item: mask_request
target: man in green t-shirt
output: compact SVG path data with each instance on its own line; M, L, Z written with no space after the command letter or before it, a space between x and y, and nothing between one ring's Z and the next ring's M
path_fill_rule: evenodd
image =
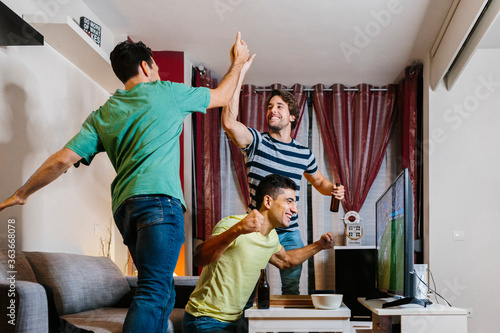
M242 318L242 312L259 278L260 270L270 263L281 269L296 266L320 251L333 248L333 234L329 232L321 236L320 240L301 248L286 251L280 243L275 227L288 227L293 214L297 213L295 190L297 186L290 178L275 174L271 174L263 178L257 187L255 196L257 209L252 210L248 215L229 216L223 219L215 226L212 236L196 248L194 256L194 263L203 269L199 280L186 306L186 312L183 319L183 333L212 332L246 332L247 325Z
M216 89L193 88L177 83L160 81L159 71L150 49L141 42L135 43L128 41L118 44L111 53L110 58L114 72L124 85L124 89L119 89L97 110L91 113L82 125L81 129L61 150L50 156L22 187L0 205L0 211L10 206L25 204L30 195L55 180L74 164L80 162L88 166L97 153L106 152L117 174L111 186L112 194L112 208L115 221L131 254L138 271L138 286L123 327L123 332L167 332L168 318L174 304L173 273L184 238L183 212L185 208L179 174L180 155L179 138L185 117L193 112L204 112L209 109L227 105L233 95L242 66L251 59L248 48L238 31L235 43L230 51L231 67Z

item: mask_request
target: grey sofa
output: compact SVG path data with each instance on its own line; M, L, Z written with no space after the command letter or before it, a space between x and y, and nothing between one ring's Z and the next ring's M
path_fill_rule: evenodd
M120 332L137 282L137 277L126 277L109 258L61 253L35 252L17 252L14 259L9 258L7 250L0 250L0 306L2 317L0 321L0 332L48 332L49 327L47 294L42 284L52 287L57 311L61 318L79 327L98 333L109 333ZM177 295L175 308L170 317L169 332L180 332L185 303L197 281L198 277L174 277ZM7 309L7 313L3 316L3 309ZM8 265L14 262L14 266Z

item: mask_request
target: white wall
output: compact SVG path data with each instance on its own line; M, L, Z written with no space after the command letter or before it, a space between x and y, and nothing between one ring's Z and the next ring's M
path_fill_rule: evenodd
M428 151L429 173L429 264L436 283L437 289L453 306L473 309L473 317L468 319L469 332L495 332L500 326L500 318L497 313L500 290L498 282L500 271L498 255L500 251L500 193L500 111L500 50L478 50L451 91L447 91L442 84L434 91L429 91L429 147ZM464 241L454 241L454 231L464 231Z
M0 200L4 200L23 184L36 169L52 154L61 148L79 129L88 114L106 101L108 93L46 43L44 46L17 46L0 48L0 141ZM62 252L94 255L100 255L100 235L95 235L95 224L107 238L107 227L113 226L111 210L110 184L114 176L114 171L105 154L99 154L89 167L72 168L57 180L33 195L25 206L10 208L0 212L0 247L5 247L8 219L16 219L16 250ZM21 3L14 1L5 1L18 15L35 13L39 10L47 13L60 14L69 9L66 1L26 1ZM121 244L121 236L113 229L113 237L119 252L118 257L123 261L126 256L126 250ZM37 6L51 4L53 11ZM82 10L83 15L91 17L91 13Z
M58 150L77 132L87 115L107 99L108 94L80 71L47 45L38 47L10 47L0 49L0 71L4 74L0 79L0 171L1 195L4 200L23 184L45 159ZM94 235L94 223L108 225L110 217L110 196L109 185L113 175L111 166L104 155L98 157L90 168L82 166L78 169L71 168L68 172L52 184L33 195L26 206L6 210L0 213L0 221L4 222L8 218L14 217L21 232L17 234L19 247L23 250L62 251L91 254L99 254L98 240Z

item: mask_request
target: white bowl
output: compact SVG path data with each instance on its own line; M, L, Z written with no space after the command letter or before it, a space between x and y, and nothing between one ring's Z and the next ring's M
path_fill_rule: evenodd
M328 310L336 309L340 307L342 302L343 296L342 294L312 294L311 296L313 304L317 309L330 309Z

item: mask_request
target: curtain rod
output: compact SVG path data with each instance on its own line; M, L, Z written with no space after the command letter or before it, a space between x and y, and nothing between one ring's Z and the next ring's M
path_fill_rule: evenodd
M273 90L275 90L271 88L257 88L253 90L256 92L269 92ZM388 90L385 88L373 88L369 90L372 92L381 91L385 92ZM345 88L344 91L359 91L359 89L355 88ZM303 91L306 92L314 92L314 89L312 88L304 88ZM286 88L284 89L281 90L288 91L295 91L291 88ZM330 88L326 88L322 90L325 91L332 91L334 90Z

